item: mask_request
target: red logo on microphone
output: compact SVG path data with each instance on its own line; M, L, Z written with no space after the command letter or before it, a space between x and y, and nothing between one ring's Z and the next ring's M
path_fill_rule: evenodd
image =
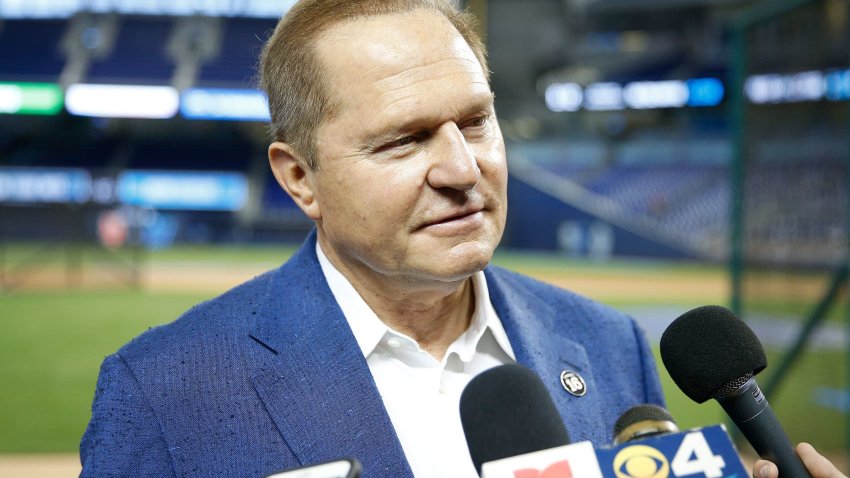
M535 469L524 469L514 471L514 478L572 478L573 475L568 461L564 460L551 464L542 471Z

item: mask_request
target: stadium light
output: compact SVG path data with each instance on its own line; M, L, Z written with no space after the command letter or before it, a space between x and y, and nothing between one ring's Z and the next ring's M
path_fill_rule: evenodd
M594 111L620 110L624 109L623 88L620 84L611 82L605 82L601 83L595 83L588 85L585 91L584 105L586 109Z
M582 87L576 83L555 83L548 86L545 91L545 99L547 107L554 112L574 112L579 110L583 101L583 94Z
M623 99L628 107L636 109L669 108L679 108L685 106L688 100L689 91L684 81L676 80L670 80L668 81L647 81L633 82L626 85L623 90Z

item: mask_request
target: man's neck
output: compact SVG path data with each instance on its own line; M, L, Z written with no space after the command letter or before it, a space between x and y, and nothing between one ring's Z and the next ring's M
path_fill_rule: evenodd
M364 300L387 326L416 340L420 347L438 360L442 360L448 347L468 328L474 309L474 296L471 278L466 278L456 290L447 295L441 294L442 290L416 293L412 293L400 298L389 299L373 293L368 287L358 287L356 283L352 284Z
M351 284L364 301L383 323L392 329L416 340L420 347L438 360L442 360L448 348L469 326L475 307L475 300L472 281L470 277L451 282L433 281L415 281L383 276L375 271L352 267L326 247L322 247L322 251L331 263Z

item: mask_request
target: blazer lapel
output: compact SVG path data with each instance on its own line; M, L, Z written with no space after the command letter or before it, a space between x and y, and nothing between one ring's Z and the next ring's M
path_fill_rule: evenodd
M251 335L257 343L251 350L252 382L284 439L301 464L309 464L345 457L354 457L362 463L365 476L413 477L410 469L365 359L325 280L315 254L315 231L302 248L274 274L261 314Z
M495 268L489 267L485 270L492 303L504 327L518 362L534 370L546 386L566 426L572 442L590 440L598 444L605 443L607 432L599 405L604 402L596 385L593 371L583 346L568 337L569 314L580 312L572 310L554 310L534 293L515 281L507 282L504 273ZM561 382L561 375L564 371L578 373L585 380L586 392L584 396L575 396L569 393Z

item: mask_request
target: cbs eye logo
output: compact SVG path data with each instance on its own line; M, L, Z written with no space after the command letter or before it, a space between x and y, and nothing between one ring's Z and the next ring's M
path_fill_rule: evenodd
M623 449L616 455L613 461L613 467L617 478L666 478L669 474L670 469L668 461L662 453L656 449L648 446L640 445L635 445Z

